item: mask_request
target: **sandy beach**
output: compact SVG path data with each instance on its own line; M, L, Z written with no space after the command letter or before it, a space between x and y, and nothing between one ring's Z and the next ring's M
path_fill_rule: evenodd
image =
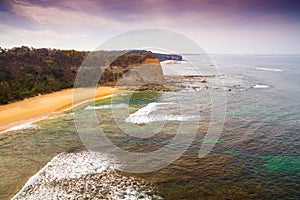
M15 126L34 121L40 119L44 117L48 117L54 114L56 114L64 110L72 108L73 104L73 88L64 90L48 94L36 96L37 97L30 98L17 102L12 103L5 105L0 106L0 133ZM94 97L91 96L90 89L86 89L80 88L78 93L85 94L88 95L83 95L77 98L75 105L85 101L92 100L93 98L97 99L103 97L111 95L117 92L115 88L111 87L98 87L95 92Z

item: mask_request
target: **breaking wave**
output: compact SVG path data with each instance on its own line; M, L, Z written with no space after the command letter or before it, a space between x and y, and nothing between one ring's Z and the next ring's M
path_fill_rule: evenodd
M118 165L116 160L111 156L97 152L80 152L78 153L61 153L54 158L36 174L30 178L25 185L12 199L43 199L47 200L58 199L114 199L131 199L133 198L146 200L163 198L153 194L151 186L143 182L143 180L136 180L136 178L119 175L113 169Z
M255 68L256 70L263 71L277 72L281 72L284 70L273 68Z
M84 109L87 110L96 110L105 109L120 108L126 108L127 106L127 104L123 104L124 103L120 104L111 104L107 105L95 106L88 106Z
M253 88L258 89L265 89L271 87L267 85L262 85L258 84L254 86L253 87Z
M129 123L140 124L149 124L154 122L165 121L187 121L194 120L199 118L199 116L192 116L194 115L188 116L182 115L162 114L152 114L153 112L158 110L158 106L171 104L175 104L173 103L161 103L154 102L150 103L146 106L140 109L134 113L130 114L125 120L125 122Z

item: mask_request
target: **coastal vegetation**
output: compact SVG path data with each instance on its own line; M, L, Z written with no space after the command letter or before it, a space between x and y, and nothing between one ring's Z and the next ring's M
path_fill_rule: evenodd
M80 67L85 59L91 52L85 51L67 50L63 50L47 48L30 48L25 46L8 49L2 49L0 46L0 104L6 104L15 101L20 100L42 94L50 93L64 89L73 87L76 76ZM158 63L161 61L171 59L176 60L180 60L183 58L177 55L159 54L143 50L135 50L133 51L125 52L119 51L99 51L99 53L104 55L103 58L107 58L111 55L121 55L111 62L109 67L104 72L99 82L102 85L113 85L123 74L127 72L129 67L147 63Z
M85 57L87 56L88 52L82 52L71 50L63 50L40 48L42 49L36 49L23 46L19 48L5 49L0 49L0 104L5 104L13 101L35 96L39 94L44 94L72 87L77 71Z

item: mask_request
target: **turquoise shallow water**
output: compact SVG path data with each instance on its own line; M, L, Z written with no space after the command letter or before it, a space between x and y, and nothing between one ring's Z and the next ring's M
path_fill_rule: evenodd
M300 199L300 175L300 100L300 56L212 56L213 61L217 64L219 73L224 75L224 85L213 84L211 90L220 91L221 87L226 87L226 116L224 125L219 139L204 139L210 121L211 103L210 95L207 90L197 90L197 98L184 99L184 104L189 105L198 103L200 107L199 112L201 117L198 131L191 145L180 158L168 166L153 172L138 174L129 174L143 178L156 186L160 195L166 199ZM43 121L38 123L39 128L19 130L7 133L0 138L0 154L1 158L0 169L0 195L4 199L11 195L8 191L18 190L26 180L55 155L62 151L69 152L83 150L84 146L77 135L72 112L93 112L84 109L91 104L85 104L80 106L73 111L57 118ZM96 101L94 106L100 108L95 111L100 122L100 126L108 137L114 144L127 151L144 153L157 150L170 141L176 134L181 121L172 120L168 121L156 121L149 125L142 124L138 126L158 127L156 136L148 138L142 138L132 137L125 134L115 122L109 107L100 107L111 104L111 98ZM140 109L154 102L178 103L178 99L170 92L148 92L135 92L130 99L130 113L134 113ZM198 153L202 142L216 143L212 151L204 158L199 158ZM172 104L163 104L153 113L157 115L170 111L175 117L178 113ZM115 105L121 105L128 96L124 95L119 95L112 100ZM255 88L254 85L267 85L269 88ZM193 116L195 110L188 110L187 113ZM206 80L213 83L215 79ZM265 70L265 68L278 70ZM116 111L123 108L119 106ZM187 95L190 89L186 89Z

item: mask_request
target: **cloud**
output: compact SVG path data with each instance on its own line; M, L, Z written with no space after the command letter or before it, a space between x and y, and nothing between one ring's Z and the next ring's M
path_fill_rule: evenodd
M196 0L179 1L159 0L154 1L146 0L133 0L129 1L113 0L108 1L102 0L80 0L76 1L64 0L22 0L0 1L0 23L1 27L0 38L3 44L10 46L18 44L29 44L41 46L46 45L57 45L53 47L68 47L80 49L85 48L94 49L94 45L120 32L137 28L150 27L162 27L177 30L206 46L212 52L227 52L237 51L241 52L260 51L272 51L275 43L284 52L288 51L289 47L287 43L293 42L289 49L295 50L295 45L299 44L298 35L300 28L300 21L299 2L292 0L284 1L276 0L272 1L262 0L243 1L231 0L224 1Z
M104 28L115 29L121 27L122 25L121 23L115 20L106 17L90 15L88 12L80 12L79 10L69 9L64 9L60 6L44 6L33 4L27 2L25 3L18 3L12 4L12 9L11 7L12 12L17 13L25 18L29 19L36 24L40 25L40 28L45 30L52 29L59 32L75 32L79 31L86 32L85 30L99 28Z
M99 27L117 28L121 28L127 25L133 26L135 25L170 26L178 24L204 23L212 25L215 24L239 24L246 21L250 22L262 16L280 14L287 18L289 15L294 16L292 11L295 10L295 6L290 7L277 0L270 2L265 0L259 1L238 1L234 0L224 1L195 0L181 1L175 0L171 1L163 0L152 1L146 0L143 1L139 0L123 1L119 0L103 1L92 0L88 1L76 1L58 0L46 1L36 0L32 1L16 0L10 4L12 12L23 17L31 20L41 25L54 25L55 27L60 24L64 26L70 26L76 22L79 26L87 24Z

